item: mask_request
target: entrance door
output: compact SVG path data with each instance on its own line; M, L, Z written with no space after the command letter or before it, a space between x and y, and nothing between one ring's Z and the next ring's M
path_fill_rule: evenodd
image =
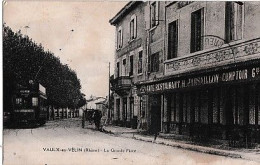
M126 126L127 118L127 98L123 98L123 115L122 113L123 119L123 125Z
M153 133L160 132L161 130L161 99L160 95L155 95L151 96L151 129L150 127L151 133Z

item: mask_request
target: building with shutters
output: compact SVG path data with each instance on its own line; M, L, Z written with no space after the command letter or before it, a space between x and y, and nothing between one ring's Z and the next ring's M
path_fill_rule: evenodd
M115 26L116 31L115 32L116 36L115 61L114 60L115 66L114 77L110 81L112 85L112 89L114 92L114 111L110 114L112 114L113 122L118 125L127 127L131 127L136 128L138 119L137 118L139 113L140 107L140 100L136 92L136 82L145 80L145 61L146 47L145 49L146 41L146 34L144 16L144 7L145 3L137 1L133 2L130 2L123 8L109 21L111 25Z
M137 90L138 106L138 127L151 131L155 125L159 127L162 133L178 134L190 137L206 137L251 143L259 142L260 136L260 44L260 2L205 2L199 1L193 2L189 1L171 2L149 2L142 3L144 14L144 25L142 40L147 42L143 42L143 57L146 61L143 65L143 77L137 81L131 81ZM116 51L116 60L118 56Z

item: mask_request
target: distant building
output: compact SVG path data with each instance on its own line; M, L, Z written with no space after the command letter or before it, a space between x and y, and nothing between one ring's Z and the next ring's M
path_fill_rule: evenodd
M98 97L92 96L90 99L86 100L86 108L89 109L97 109L97 104L95 103L101 102L107 100L103 97Z
M93 109L93 110L97 109L97 105L96 103L105 101L106 99L103 97L99 97L93 96L91 95L89 99L86 100L86 104L79 109L79 116L82 117L83 115L83 111L87 109Z

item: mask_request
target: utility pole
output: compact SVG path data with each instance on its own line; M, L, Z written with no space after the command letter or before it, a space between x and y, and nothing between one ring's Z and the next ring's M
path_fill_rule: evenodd
M110 105L110 61L109 63L109 71L108 84L109 87L108 88L109 92L108 90L108 116L109 122L111 118Z

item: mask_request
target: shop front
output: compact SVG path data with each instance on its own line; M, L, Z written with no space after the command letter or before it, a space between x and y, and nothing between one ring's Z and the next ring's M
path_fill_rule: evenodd
M151 130L156 122L162 130L160 132L185 135L195 138L199 138L208 137L216 139L223 139L237 141L245 141L255 143L260 143L260 60L254 60L223 67L207 69L196 72L168 77L157 81L145 83L138 86L138 94L142 96L148 95L148 101L148 111L150 115L147 116L150 121L148 126Z

